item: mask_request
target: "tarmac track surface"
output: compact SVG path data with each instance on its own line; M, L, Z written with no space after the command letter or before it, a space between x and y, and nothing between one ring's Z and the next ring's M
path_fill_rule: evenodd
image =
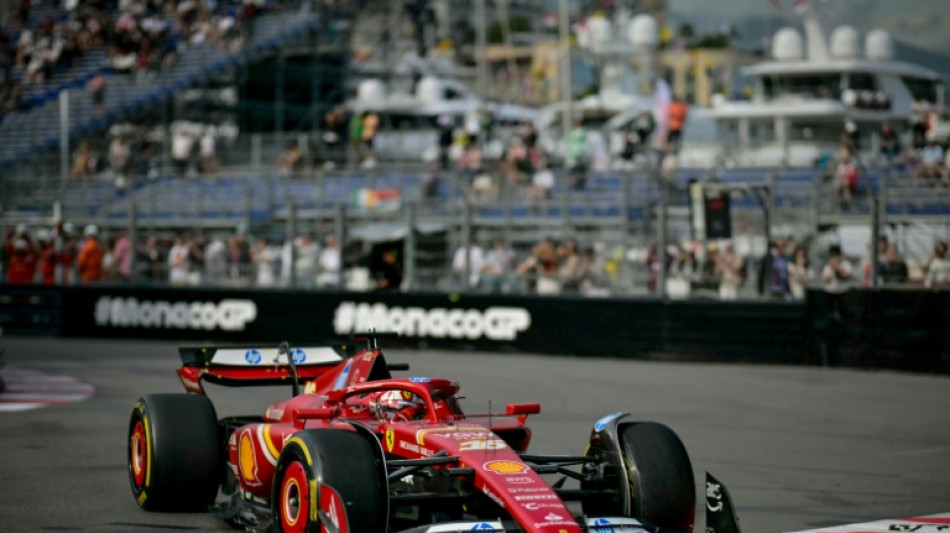
M924 515L950 510L950 379L925 375L795 367L651 362L506 354L388 350L388 360L411 363L411 374L459 378L468 412L485 412L491 399L499 410L508 402L541 401L542 412L528 420L534 431L533 453L582 453L592 424L605 413L629 410L635 419L661 421L679 433L692 457L697 481L708 469L729 487L745 533L792 531L875 519ZM143 394L183 390L174 372L179 363L174 343L5 338L7 366L70 375L95 386L96 393L86 401L15 413L0 413L0 531L158 532L171 530L226 531L228 526L208 514L159 514L140 511L130 494L126 461L127 418L135 400ZM215 389L211 394L220 416L261 413L266 405L290 394L287 389ZM702 515L698 516L696 531L702 531Z

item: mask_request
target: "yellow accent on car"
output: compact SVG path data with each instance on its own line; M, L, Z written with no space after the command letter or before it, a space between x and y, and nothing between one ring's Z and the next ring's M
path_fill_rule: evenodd
M305 443L298 437L292 437L288 442L288 444L292 443L296 443L300 448L305 457L308 466L313 466L312 457Z

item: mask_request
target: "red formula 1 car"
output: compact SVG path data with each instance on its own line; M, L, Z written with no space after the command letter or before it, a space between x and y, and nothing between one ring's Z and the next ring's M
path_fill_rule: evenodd
M553 533L601 533L692 532L694 523L695 491L692 468L684 446L672 430L658 423L627 421L624 413L607 415L594 423L584 455L544 456L527 453L532 432L525 424L527 416L539 412L539 404L508 404L505 414L465 415L459 405L457 381L425 377L393 378L391 370L408 370L408 366L388 364L377 343L378 333L354 337L366 346L343 345L299 348L182 348L179 375L188 393L148 395L136 402L129 425L128 458L132 494L141 508L151 511L211 510L235 528L257 531L347 533L435 533L459 531ZM293 397L267 407L262 416L219 418L204 391L204 381L227 385L292 384ZM707 532L739 532L725 488L706 475Z

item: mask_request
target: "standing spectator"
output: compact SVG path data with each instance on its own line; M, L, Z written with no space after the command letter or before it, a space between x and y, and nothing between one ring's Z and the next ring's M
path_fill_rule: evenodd
M474 238L467 248L463 245L458 248L453 257L452 268L454 273L461 281L461 285L469 289L473 289L479 286L481 274L485 263L485 256L484 251ZM468 267L468 280L465 279L466 269Z
M131 277L132 253L132 248L129 237L127 232L122 231L115 241L112 254L115 266L116 276L119 282L128 283Z
M719 291L720 300L736 300L738 297L738 289L742 281L742 276L743 262L740 256L736 252L732 243L727 241L722 247L722 251L718 254L715 273L720 278Z
M650 139L656 127L655 120L651 111L645 107L641 107L633 123L633 132L635 132L638 151L645 152L649 145Z
M859 132L856 124L851 120L847 120L845 123L844 130L841 135L840 140L841 145L846 146L850 149L853 154L859 153L860 149L860 143Z
M106 79L102 72L97 72L90 81L88 86L91 96L93 104L93 109L96 116L103 116L105 105Z
M774 299L785 299L790 292L788 270L788 262L785 257L785 239L779 239L775 242L770 244L768 252L761 262L758 280L758 293Z
M328 153L328 160L335 165L342 166L345 162L345 139L347 132L347 126L345 113L342 107L336 107L325 115L323 123L323 131L321 138Z
M879 135L879 151L882 158L891 163L900 153L901 148L899 139L896 133L891 126L890 123L886 121L882 123Z
M98 238L99 231L97 226L91 224L86 226L84 230L85 240L80 249L77 260L79 269L79 277L81 283L92 283L101 280L103 276L103 263L105 251Z
M362 121L362 136L363 158L363 168L374 168L376 164L375 139L379 125L379 117L373 111L368 111L364 113Z
M278 170L281 176L295 177L300 170L303 164L303 153L301 148L296 142L292 141L286 144L284 151L278 156Z
M399 290L403 279L402 268L398 261L398 253L396 249L391 248L383 251L380 259L374 262L375 263L371 269L371 275L375 283L376 290L381 291L394 291Z
M484 264L482 268L481 286L492 292L512 293L517 291L519 287L518 279L512 275L514 255L501 237L495 239L493 247L486 255Z
M98 160L97 156L89 142L84 141L80 146L73 165L71 173L71 177L78 181L84 181L90 178L95 174L98 164Z
M363 140L363 113L357 111L351 115L348 127L349 135L349 139L352 151L355 156L355 161L360 161L361 148Z
M934 252L922 268L924 273L924 285L929 288L950 285L950 261L947 257L947 252L948 248L946 243L942 241L937 241L934 247Z
M252 254L253 261L257 268L256 284L260 287L273 287L276 283L276 278L279 267L280 252L276 247L272 246L268 238L262 237L258 242Z
M42 229L37 232L37 249L39 256L39 261L40 281L45 285L53 285L55 282L55 272L58 259L52 233L48 230Z
M189 284L190 265L189 254L189 247L182 236L179 235L174 238L174 243L170 250L168 255L169 281L172 285L180 286Z
M153 236L148 236L143 247L139 250L137 263L141 273L141 278L146 282L154 282L164 279L163 270L162 252L159 246L157 238Z
M822 280L825 290L829 292L843 292L849 288L853 279L853 270L849 262L843 258L842 250L840 245L832 245L829 249L829 259L822 271Z
M899 254L896 243L889 243L883 261L881 262L879 274L882 281L886 284L902 284L907 282L908 278L908 268L906 263Z
M219 237L213 237L205 248L204 255L204 261L205 281L211 284L220 284L225 278L227 271L227 247L224 241Z
M576 241L572 239L568 239L557 249L558 259L558 275L560 282L562 291L566 293L579 293L581 281L580 272L580 258Z
M672 101L669 106L667 123L668 127L667 142L667 146L672 149L673 153L678 153L681 145L683 130L688 117L689 112L687 104L679 96L673 96Z
M32 283L36 275L39 253L30 236L26 225L20 223L16 228L15 233L9 237L4 248L4 253L6 257L6 266L7 282L15 284L25 284Z
M318 270L317 283L319 287L340 287L341 283L342 257L336 238L332 235L327 235L324 240L324 247L320 252L318 258Z
M206 176L210 176L215 174L217 165L216 158L216 143L213 128L209 127L204 130L199 142L200 165L202 174Z
M295 240L294 273L297 286L312 287L316 284L316 276L319 253L319 246L309 234L304 234Z
M251 275L251 253L250 244L247 238L247 228L242 225L239 225L236 232L229 240L228 255L228 261L230 268L230 277L237 283L242 285L248 283Z
M109 159L111 167L115 177L116 188L121 190L126 188L127 184L127 174L132 154L131 149L125 134L119 134L113 138L109 148Z
M439 137L439 163L442 169L447 171L450 167L450 152L453 141L453 126L451 117L447 115L440 115L438 119Z
M515 274L522 276L527 275L529 284L534 287L534 292L543 295L556 295L561 293L561 286L558 276L558 261L557 254L553 241L546 239L533 246L531 255L517 267Z
M62 282L65 284L74 284L78 276L77 269L77 258L79 250L79 241L76 229L72 223L67 222L63 224L62 236L63 242L61 252L59 256L59 263L62 273Z
M575 119L573 128L568 132L566 140L567 144L567 151L565 159L565 163L571 174L571 188L577 190L581 190L585 188L586 184L586 177L589 161L587 133L583 127L580 119Z
M814 275L809 261L807 252L805 248L801 246L796 246L792 260L788 266L789 287L792 298L800 300L805 298L806 290Z
M930 106L926 100L920 95L916 95L915 100L911 106L910 117L913 147L916 150L921 150L926 144L926 136L930 111Z
M178 128L173 135L171 148L173 163L177 172L180 177L184 177L188 170L190 163L191 156L193 148L193 140L189 133L182 128Z

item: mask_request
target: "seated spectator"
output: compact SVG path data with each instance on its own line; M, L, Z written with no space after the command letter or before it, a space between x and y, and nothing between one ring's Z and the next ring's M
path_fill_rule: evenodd
M901 148L899 139L896 133L891 126L889 122L883 122L879 134L879 151L882 158L888 161L893 161L900 153Z
M529 199L536 201L547 200L551 198L553 189L555 184L555 180L553 172L548 168L546 160L543 157L539 162L538 168L533 175L531 186L529 190Z
M849 288L853 279L853 270L849 262L843 258L842 251L840 245L832 245L829 250L829 259L822 271L822 280L825 290L829 292L843 292Z
M853 150L848 145L842 145L839 151L839 157L834 167L834 177L839 197L839 201L842 209L849 209L853 196L857 193L859 176L857 163L855 159Z
M942 241L938 241L934 247L934 252L922 268L924 275L924 284L927 288L946 286L950 285L950 260L947 256L947 252L948 248L946 243Z
M931 140L927 145L920 153L920 159L914 171L914 178L917 179L924 177L935 180L943 176L944 169L943 165L944 161L944 150L936 141Z
M886 252L884 259L879 266L879 276L883 283L887 284L896 283L906 283L908 280L908 268L903 258L899 255L896 243L889 243Z

